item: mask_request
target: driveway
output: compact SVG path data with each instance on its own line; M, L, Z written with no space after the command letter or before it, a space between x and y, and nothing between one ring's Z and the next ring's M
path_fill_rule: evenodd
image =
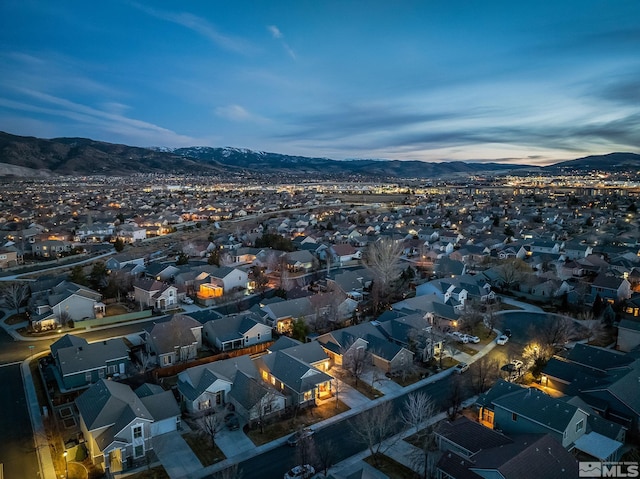
M179 433L175 431L154 437L153 442L155 452L158 459L171 479L176 479L183 478L196 471L203 469L202 465L191 449Z

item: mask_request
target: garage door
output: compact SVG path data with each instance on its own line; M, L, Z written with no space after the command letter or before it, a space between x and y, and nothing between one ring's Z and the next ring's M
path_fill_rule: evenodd
M153 422L151 425L151 431L153 436L155 436L176 430L176 417L172 417L159 421Z

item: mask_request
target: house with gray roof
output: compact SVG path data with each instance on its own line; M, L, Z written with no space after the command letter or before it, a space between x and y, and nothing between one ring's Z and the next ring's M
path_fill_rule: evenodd
M223 352L269 342L272 340L272 328L261 322L259 317L250 312L242 314L225 316L221 318L209 321L205 323L203 331L205 342L218 350Z
M72 282L59 280L50 288L33 294L29 306L32 314L31 319L33 325L44 329L62 324L67 320L78 321L85 319L93 319L104 314L105 306L101 301L103 295L87 287Z
M448 450L443 453L436 465L436 477L450 479L483 479L490 478L513 479L556 479L560 478L575 479L579 478L578 462L574 456L563 448L551 435L529 435L512 436L511 442L491 447L487 446L478 452L468 457L460 454L452 450Z
M592 300L595 300L596 296L600 296L606 302L612 303L625 300L631 298L631 284L625 279L618 276L610 276L603 274L599 274L591 285L591 290Z
M316 399L326 398L331 396L333 377L328 374L296 357L285 349L276 351L259 357L254 361L260 372L262 380L270 384L281 391L287 399L287 406L296 407L304 407L316 404Z
M377 322L369 322L333 331L319 336L317 340L325 350L335 365L341 366L345 355L353 348L362 347L371 355L372 364L384 372L394 372L404 368L413 362L414 353L400 344L391 340L386 336L384 331Z
M144 459L148 451L153 450L153 438L162 434L177 430L180 422L180 411L171 391L161 391L154 388L143 388L137 389L141 394L135 394L128 385L108 380L102 379L76 399L75 403L79 413L80 425L92 463L110 474L122 472L135 463Z
M619 350L625 352L629 352L640 345L640 320L623 319L618 324L618 328L617 345Z
M494 413L494 429L498 429L507 434L549 434L565 448L572 449L576 440L586 433L588 413L576 406L554 398L535 388L527 388L504 395L492 401Z
M213 362L191 367L178 374L177 389L180 395L182 408L186 413L194 415L201 414L224 407L227 402L227 396L231 389L237 373L242 372L251 377L259 378L258 370L247 354L233 358Z
M201 323L186 315L176 314L168 321L155 324L152 327L145 335L147 349L148 353L155 358L155 362L161 367L165 367L173 365L179 362L186 362L197 358L198 351L202 348L202 331L203 327Z
M69 390L83 388L104 378L113 377L121 377L125 375L130 364L129 350L123 340L118 338L88 343L83 339L66 335L51 345L51 350L55 365L55 373L61 388Z
M234 405L236 413L250 423L257 421L263 421L281 413L285 409L286 401L285 397L282 393L259 378L254 377L240 371L236 376L228 396L230 403Z
M175 286L150 278L148 279L139 279L134 282L134 293L135 301L143 307L149 307L164 311L171 309L176 308L178 304L178 290Z

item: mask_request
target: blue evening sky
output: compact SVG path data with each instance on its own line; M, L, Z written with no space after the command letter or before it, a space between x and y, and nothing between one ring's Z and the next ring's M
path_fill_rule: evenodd
M637 151L640 144L640 0L538 0L534 1L378 0L251 0L152 1L148 0L1 0L0 5L0 131L43 137L76 136L140 146L227 146L338 159L361 158L497 161L538 164L615 151Z

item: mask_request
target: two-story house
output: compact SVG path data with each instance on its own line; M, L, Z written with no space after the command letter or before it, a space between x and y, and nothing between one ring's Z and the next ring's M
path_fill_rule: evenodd
M80 426L92 463L110 474L121 472L134 465L136 461L142 460L153 447L153 437L176 430L180 422L180 411L171 391L165 391L154 385L134 391L127 385L112 381L102 379L77 398L75 403L79 413Z

